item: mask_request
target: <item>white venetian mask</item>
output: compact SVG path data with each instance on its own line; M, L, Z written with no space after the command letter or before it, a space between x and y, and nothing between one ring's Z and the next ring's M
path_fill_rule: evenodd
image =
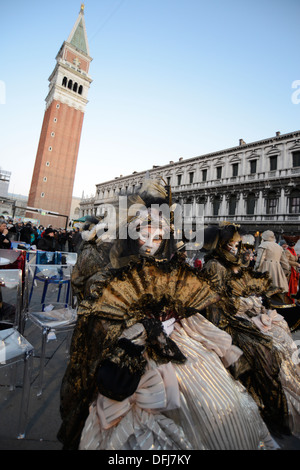
M153 228L150 226L146 226L148 227L144 227L140 230L139 245L139 253L144 255L153 256L156 254L161 245L162 241L162 230L158 228Z

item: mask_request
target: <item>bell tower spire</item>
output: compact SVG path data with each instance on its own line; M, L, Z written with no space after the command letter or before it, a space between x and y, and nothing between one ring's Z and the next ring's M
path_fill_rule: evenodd
M28 207L41 209L41 213L53 212L66 216L70 215L74 181L83 121L85 110L88 103L87 97L89 88L92 80L89 74L89 67L92 60L89 49L84 14L84 5L81 4L80 12L68 38L62 45L56 57L56 64L52 73L49 78L49 90L46 99L46 107L36 158L28 201ZM66 219L61 217L55 217L48 215L39 216L41 224L46 225L51 224L56 227L64 227ZM27 212L27 217L36 217L36 213Z
M85 23L84 12L84 5L82 4L78 17L67 40L62 45L56 57L57 64L49 79L50 83L49 88L49 93L46 99L47 107L51 103L52 99L59 98L68 104L78 108L84 111L87 103L87 92L92 81L89 75L89 66L92 59L90 55ZM69 90L74 91L76 94L68 92Z
M81 8L79 14L79 15L69 36L67 40L67 42L83 52L84 52L89 55L89 50L87 37L85 25L84 12L84 4L81 4Z

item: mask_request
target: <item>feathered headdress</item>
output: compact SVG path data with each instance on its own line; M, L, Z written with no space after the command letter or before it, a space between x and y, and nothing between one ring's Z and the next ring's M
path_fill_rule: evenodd
M214 226L208 227L204 230L204 239L203 248L207 251L211 251L217 248L217 246L222 246L226 245L230 241L237 242L241 242L242 231L241 226L237 224L231 222L223 221L218 226Z
M149 199L154 200L158 199L169 203L168 192L166 188L166 184L163 185L158 179L151 179L147 170L143 183L139 192L140 196L146 203ZM161 180L165 183L162 177Z

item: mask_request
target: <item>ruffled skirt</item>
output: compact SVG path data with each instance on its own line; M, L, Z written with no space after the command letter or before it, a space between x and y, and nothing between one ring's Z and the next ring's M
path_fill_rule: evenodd
M268 337L272 338L273 346L280 358L281 364L278 379L281 384L286 401L288 410L288 427L290 432L298 438L300 437L300 369L297 344L294 342L288 325L284 318L275 310L262 310L259 299L258 300L258 308L252 310L252 316L248 316L246 312L240 312L241 317L251 321ZM257 315L253 315L257 310ZM250 300L255 301L255 298ZM266 313L259 313L262 311Z
M135 394L122 402L117 402L100 395L92 405L82 433L80 445L80 450L252 450L264 448L271 449L278 447L272 439L255 403L242 385L233 379L223 364L228 365L242 353L236 348L232 347L230 337L199 314L182 321L181 325L177 325L171 336L187 359L184 365L169 364L157 367L149 360L149 368L143 377Z

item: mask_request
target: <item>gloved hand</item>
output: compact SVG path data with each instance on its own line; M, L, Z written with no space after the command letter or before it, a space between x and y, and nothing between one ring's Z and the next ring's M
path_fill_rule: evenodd
M120 339L125 338L135 344L144 346L146 341L147 335L144 327L141 323L137 323L123 331L121 337L120 335Z

